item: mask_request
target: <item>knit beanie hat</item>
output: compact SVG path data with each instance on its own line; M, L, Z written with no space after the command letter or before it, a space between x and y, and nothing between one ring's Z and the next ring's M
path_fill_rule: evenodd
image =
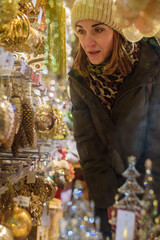
M122 34L122 29L114 22L114 18L112 9L114 4L114 0L75 0L75 1L72 8L71 15L71 24L74 31L77 35L76 30L76 23L81 20L88 20L86 19L95 20L101 22L107 25L121 34Z

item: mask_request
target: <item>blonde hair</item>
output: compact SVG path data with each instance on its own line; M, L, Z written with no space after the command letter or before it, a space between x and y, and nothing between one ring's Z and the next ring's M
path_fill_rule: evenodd
M116 69L124 76L131 72L131 63L130 61L127 53L124 46L126 41L117 31L114 31L113 40L113 49L112 54L111 54L109 63L107 63L106 68L106 74L109 75L113 74L114 73ZM87 56L84 51L79 42L79 45L77 53L73 64L73 68L77 70L83 75L85 75L87 63Z

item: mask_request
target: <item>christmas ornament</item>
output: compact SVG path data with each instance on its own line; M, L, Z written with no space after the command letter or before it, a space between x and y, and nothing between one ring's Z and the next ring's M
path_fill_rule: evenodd
M127 9L132 11L136 11L138 12L145 8L150 1L151 0L140 0L142 1L136 0L127 0L129 1L124 0L120 0L120 4L122 5L124 9Z
M42 35L35 29L31 27L30 26L30 30L29 35L25 42L17 46L17 48L15 48L15 51L21 52L32 53L38 51L38 50L42 43Z
M66 46L65 25L65 7L63 1L55 0L50 0L48 3L48 7L46 13L47 34L46 40L45 51L46 51L44 69L46 69L46 73L50 72L50 75L58 75L63 78L66 74ZM46 81L48 81L47 79L46 77Z
M12 19L16 17L18 10L18 5L17 0L1 0L0 3L0 24L5 24L9 23Z
M28 235L30 232L32 225L31 217L29 213L24 209L17 206L14 206L13 209L9 210L5 212L2 218L2 225L4 225L10 229L11 230L15 240L21 240L28 236Z
M34 142L34 123L35 119L33 107L29 98L25 97L22 102L22 109L23 115L22 122L23 126L27 139L29 146L32 147Z
M149 3L143 11L144 13L152 19L159 21L160 21L160 1L158 0L153 0L149 2Z
M12 146L11 145L11 150L14 157L16 157L18 155L18 151L20 146L21 130L21 128L19 128L19 130L17 134L15 134Z
M14 240L11 230L8 230L10 229L2 225L0 225L0 239L5 240Z
M132 42L136 42L142 39L143 38L143 34L139 32L139 31L135 26L133 23L132 25L127 28L124 28L122 31L123 34L128 41Z
M40 104L38 105L37 105L35 113L35 124L38 131L44 133L48 133L54 126L56 118L54 114L54 112L51 106L47 104Z
M9 138L11 134L14 127L14 111L12 106L10 102L6 100L0 99L0 143L5 143Z
M19 10L25 14L25 16L26 14L28 18L30 22L31 23L32 23L36 20L34 19L37 19L39 14L39 9L34 7L33 3L31 2L21 2L17 3L19 4Z
M116 0L116 4L113 7L114 20L121 28L125 28L130 26L131 25L137 20L139 13L138 11L134 12L136 11L131 11L130 9L130 11L125 8L122 7L121 2L122 1L118 0L117 2Z
M22 119L22 106L21 99L18 95L14 95L10 98L10 102L11 102L14 109L15 115L15 132L17 135Z
M30 24L28 19L26 15L23 13L19 11L18 10L17 16L11 21L7 24L0 26L1 33L0 34L0 46L5 47L3 48L9 51L14 51L15 48L16 50L16 46L24 42L25 42L29 35L30 28Z

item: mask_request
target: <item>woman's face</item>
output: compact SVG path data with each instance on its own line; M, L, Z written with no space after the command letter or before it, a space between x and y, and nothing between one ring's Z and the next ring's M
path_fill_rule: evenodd
M114 30L102 23L94 20L82 20L77 22L76 27L77 32L80 43L82 47L89 59L92 64L101 64L106 59L109 57L112 51L113 47L113 34Z

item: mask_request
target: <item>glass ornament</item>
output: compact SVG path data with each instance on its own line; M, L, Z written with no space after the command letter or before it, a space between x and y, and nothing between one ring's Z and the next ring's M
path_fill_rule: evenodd
M127 28L124 28L122 31L123 34L126 39L131 42L136 42L142 39L143 38L143 34L139 32L139 31L135 26L133 23L132 25Z
M40 104L38 105L37 105L35 113L35 124L38 131L44 133L48 133L54 126L56 118L54 114L53 110L51 106L47 104Z
M139 17L135 24L136 27L139 31L141 33L146 37L151 37L155 35L160 29L160 23L157 21L153 19L147 15L146 14L145 12L141 12Z
M14 237L14 239L21 240L28 236L29 232L30 233L32 226L32 222L30 214L24 209L17 206L14 206L13 209L9 210L5 212L2 218L2 224L9 228L11 230Z

